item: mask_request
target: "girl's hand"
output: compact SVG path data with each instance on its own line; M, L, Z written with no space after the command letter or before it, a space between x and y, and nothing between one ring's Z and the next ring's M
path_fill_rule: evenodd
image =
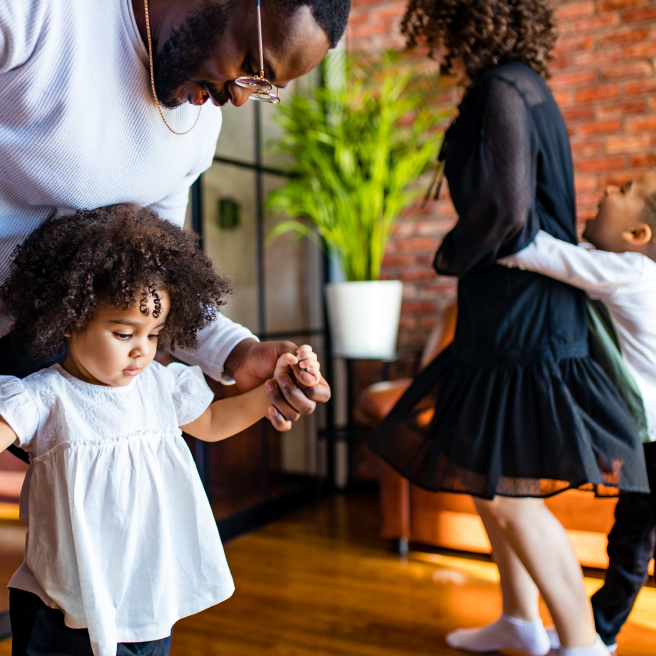
M321 381L320 370L320 365L318 361L317 356L309 345L303 345L296 350L296 356L286 353L279 357L276 366L273 377L276 381L281 382L281 376L288 376L292 377L292 367L296 376L304 386L311 387L316 385Z
M292 404L293 394L302 394L304 399L310 397L309 391L313 388L319 390L323 387L330 392L326 381L321 377L319 361L309 345L304 345L296 349L296 355L285 353L278 358L272 380L267 381L266 388L269 398L274 404L268 408L267 416L277 430L290 430L291 422L299 419L302 414L311 414L314 410L314 404L310 407L302 406L298 411Z

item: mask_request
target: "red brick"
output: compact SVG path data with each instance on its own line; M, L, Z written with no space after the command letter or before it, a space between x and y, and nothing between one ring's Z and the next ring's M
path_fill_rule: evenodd
M415 258L417 263L418 264L424 266L430 266L432 267L434 259L434 254L432 253L429 255L420 255Z
M651 64L645 61L638 61L627 63L602 67L600 71L601 78L605 80L616 80L625 79L633 77L649 77L655 73Z
M615 43L628 43L646 40L648 34L647 27L640 27L629 29L615 30L604 36L599 41L600 45Z
M598 154L602 148L598 140L592 141L587 139L584 141L578 142L574 142L571 144L572 152L575 158L584 158L588 159Z
M426 301L404 301L402 304L402 314L406 315L411 314L429 314L435 312L435 303Z
M352 0L352 4L353 10L357 11L357 8L362 7L367 7L363 11L369 12L370 10L368 7L372 5L380 4L380 0Z
M428 237L414 237L416 238L399 239L394 241L394 246L399 250L410 250L433 249L436 247L436 240Z
M436 276L435 270L431 268L415 268L411 269L405 269L400 272L397 279L404 281L416 281L432 279Z
M577 224L577 228L579 232L579 239L585 227L586 222L592 219L596 216L597 212L597 208L592 208L588 209L579 209L578 216L579 220Z
M561 5L556 8L556 16L561 22L565 19L581 18L581 17L594 15L595 10L595 6L592 0L583 1Z
M569 31L574 33L579 32L584 32L589 33L601 29L614 27L620 24L620 20L619 15L615 12L609 12L597 16L568 23Z
M638 95L655 92L656 90L656 79L651 80L644 80L627 82L624 87L625 94L630 95Z
M600 118L606 118L643 113L647 110L647 103L643 100L635 100L637 101L623 102L599 106L597 108L597 113Z
M605 190L608 186L621 186L634 179L637 175L633 172L628 172L618 172L612 175L600 176L599 183L599 188L601 191Z
M620 135L606 138L606 151L608 154L631 153L636 153L643 152L648 149L651 143L651 136L647 134L630 136Z
M589 172L603 172L621 169L624 167L624 158L620 156L616 156L614 157L609 157L594 159L582 160L578 161L576 168L580 171Z
M399 321L399 328L411 329L416 327L417 323L415 316L408 316L402 314Z
M597 176L590 175L579 174L575 176L575 188L577 192L585 191L589 191L598 189L598 180Z
M557 103L562 107L566 107L572 103L573 96L571 91L567 90L560 91L555 91L553 95Z
M577 205L591 207L598 205L600 195L597 191L597 193L577 193Z
M575 101L581 103L601 100L604 99L615 98L619 96L619 86L616 84L609 84L578 90L575 94Z
M553 74L560 70L565 70L569 67L570 63L569 56L564 53L560 55L555 55L551 62L550 61L549 67L552 73Z
M443 223L439 221L434 220L432 221L422 221L417 223L417 233L421 235L428 235L443 236L445 229Z
M432 280L421 283L421 296L430 300L439 294L446 294L453 295L456 287L456 282L451 278L442 277L441 276Z
M402 236L400 237L408 236L414 234L415 230L415 226L412 222L404 221L397 221L392 228L392 233L395 237Z
M631 11L629 11L623 14L623 21L629 23L633 22L637 22L648 21L656 19L656 7L651 7L647 8Z
M590 107L571 107L573 108L563 109L562 112L563 116L567 122L579 119L587 118L592 119L595 117L595 113L594 108Z
M377 9L372 12L375 17L383 19L387 19L391 18L400 21L404 13L404 7L401 3L401 5L394 5Z
M616 132L621 129L621 122L618 120L611 120L609 121L599 121L586 123L582 123L577 130L579 134L600 134Z
M408 266L413 264L415 259L412 255L400 255L386 254L383 261L382 266L386 268Z
M553 53L569 53L573 51L586 50L591 49L594 43L594 41L592 37L588 35L583 35L575 37L567 38L562 38L558 40Z
M626 130L629 132L634 132L651 131L656 130L656 115L654 116L633 118L626 121Z
M599 0L597 3L597 11L601 12L619 9L624 9L644 6L650 0Z
M643 43L640 43L629 46L624 49L624 54L626 58L645 57L650 57L656 55L656 42L650 40Z
M369 18L368 14L364 13L353 14L353 13L349 16L348 23L348 27L352 27L352 26L368 22Z
M649 167L651 168L656 167L656 154L649 154L645 155L635 155L630 158L630 166L634 168L644 168Z
M600 64L616 62L622 59L623 53L619 46L606 46L601 50L593 50L576 53L572 58L572 66L581 67L596 66Z
M595 71L575 71L577 72L563 73L558 73L554 75L550 81L552 88L557 89L570 88L585 85L589 85L597 80L597 75Z

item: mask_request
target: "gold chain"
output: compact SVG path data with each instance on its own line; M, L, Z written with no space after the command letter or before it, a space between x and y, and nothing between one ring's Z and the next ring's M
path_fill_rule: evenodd
M185 135L192 131L197 125L202 109L202 104L199 110L196 120L190 129L184 132L178 132L172 129L165 118L158 99L155 87L152 48L149 15L148 4L147 0L144 0L148 44L149 58L150 72L151 88L159 113L167 128L173 133L180 136Z

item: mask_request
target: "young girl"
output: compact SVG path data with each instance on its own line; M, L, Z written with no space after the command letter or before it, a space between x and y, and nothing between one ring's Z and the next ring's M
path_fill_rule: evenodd
M9 583L14 655L71 654L102 656L164 653L164 641L175 621L227 599L234 589L212 512L181 430L204 441L221 441L266 416L270 404L264 385L240 396L212 403L213 395L198 368L175 363L165 367L153 361L158 347L194 348L197 332L213 320L230 287L198 249L193 237L146 209L118 205L45 222L16 251L12 272L1 290L23 348L35 357L57 356L65 343L64 361L23 379L0 376L0 449L16 443L30 454L30 463L21 497L21 519L29 526L24 562ZM318 382L319 365L309 346L300 348L296 356L287 353L279 359L275 374L299 364L309 385Z
M413 482L427 489L473 494L500 572L504 614L492 625L481 630L457 631L446 638L450 646L480 653L508 648L537 656L549 652L549 639L538 614L538 590L544 597L558 631L563 656L608 656L608 651L597 635L580 568L565 531L541 499L572 488L593 489L599 494L649 490L636 424L617 390L588 352L586 298L581 291L540 275L496 265L496 259L523 249L539 230L576 244L576 216L572 161L566 125L544 77L555 39L553 11L545 0L411 0L402 25L411 45L422 39L442 61L445 72L455 72L467 88L456 122L448 129L443 153L444 169L459 221L440 246L435 262L437 273L458 277L458 323L454 343L418 376L383 424L371 447Z

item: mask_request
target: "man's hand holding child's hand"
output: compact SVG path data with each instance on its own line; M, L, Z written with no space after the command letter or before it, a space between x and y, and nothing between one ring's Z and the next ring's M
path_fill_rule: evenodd
M296 350L296 355L289 353L285 353L280 356L276 364L273 379L280 385L284 384L285 377L292 379L296 379L298 385L302 387L312 387L317 385L321 381L320 366L317 356L309 345L303 345ZM268 411L268 415L271 420L275 419L278 412L272 404Z

